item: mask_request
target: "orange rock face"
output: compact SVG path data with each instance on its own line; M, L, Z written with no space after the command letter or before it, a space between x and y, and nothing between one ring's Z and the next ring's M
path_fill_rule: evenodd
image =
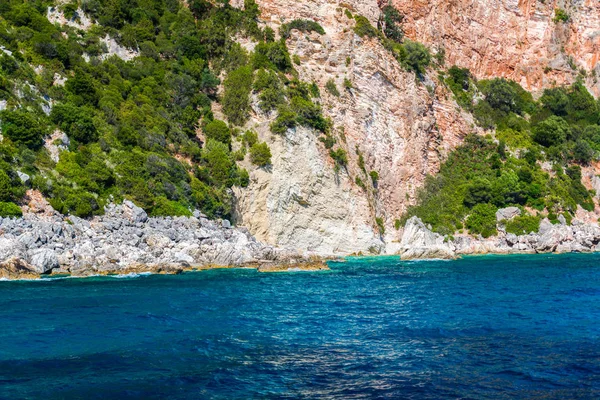
M392 0L393 5L406 17L405 29L408 37L428 44L434 49L444 49L448 66L454 64L468 68L479 78L503 76L515 80L527 89L536 92L551 86L572 83L581 70L585 70L587 86L594 95L600 95L600 84L595 76L600 70L599 62L600 52L600 2L596 0L565 1L507 0ZM569 16L569 22L554 22L556 8L564 9Z

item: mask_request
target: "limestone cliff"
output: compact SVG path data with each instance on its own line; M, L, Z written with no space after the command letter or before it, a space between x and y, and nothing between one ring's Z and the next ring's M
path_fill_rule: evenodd
M262 140L266 140L273 149L273 166L271 171L256 169L251 172L251 185L246 189L237 191L237 222L248 227L258 238L277 245L288 245L322 254L391 251L398 245L394 223L412 202L427 173L436 173L443 158L467 134L475 130L470 115L463 113L446 90L438 86L436 76L427 77L424 82L417 82L414 73L405 72L393 57L376 39L361 39L353 31L354 21L345 14L344 7L375 20L380 13L376 1L326 2L305 0L297 2L277 1L258 1L264 23L277 30L281 23L297 18L308 18L320 22L327 35L309 34L293 31L287 43L290 53L299 57L301 62L296 68L302 80L317 83L321 90L324 113L333 120L338 141L346 150L350 160L348 167L337 172L323 145L317 140L316 133L302 129L288 132L285 137L275 137L268 130L269 116L264 115L256 108L250 125L256 128ZM324 85L333 79L342 95L337 97L327 92ZM373 186L367 174L374 170L380 175L377 184ZM375 219L380 217L387 233L381 236ZM356 176L366 183L364 189L355 184ZM364 157L365 172L359 166L359 153ZM352 88L344 88L344 79L350 81Z
M405 29L408 36L439 49L444 49L448 66L453 64L469 68L478 78L503 76L515 80L528 90L537 91L550 86L572 83L582 69L587 72L586 83L590 91L596 95L600 94L600 84L596 77L600 70L600 2L593 0L566 1L562 0L479 0L475 1L455 0L392 0L393 5L406 17ZM568 22L555 21L556 9L564 10L569 18ZM388 0L380 0L381 5Z

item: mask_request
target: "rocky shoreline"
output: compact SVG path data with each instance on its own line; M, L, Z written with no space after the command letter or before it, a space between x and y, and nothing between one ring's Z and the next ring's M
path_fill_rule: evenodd
M432 232L418 217L413 217L406 222L400 246L399 253L402 259L420 259L435 258L448 259L455 258L465 255L504 254L568 253L574 252L585 253L600 251L600 226L596 224L584 223L574 219L571 225L567 225L565 221L555 225L547 219L542 220L538 232L519 236L499 230L499 235L491 238L477 238L467 235L454 237L451 241L439 234Z
M43 276L70 276L77 277L152 273L157 274L172 274L221 268L251 268L261 272L317 271L330 269L322 258L261 243L244 228L234 227L226 220L210 220L197 211L190 217L149 217L146 212L128 200L121 205L108 205L105 215L86 220L72 216L64 216L52 211L43 215L27 212L23 218L0 218L0 280L37 279ZM568 226L565 221L555 226L546 219L541 222L539 232L519 236L501 231L499 236L486 239L463 235L449 239L431 231L418 217L412 217L405 225L397 254L404 260L415 259L451 259L465 255L488 254L517 254L587 252L600 251L600 228L597 224L583 223L575 219Z
M254 268L260 272L272 272L293 270L322 270L327 268L325 263L290 250L277 248L258 242L246 229L232 227L228 220L213 221L196 211L193 217L148 217L145 211L126 200L122 205L107 206L105 215L88 220L72 216L64 216L55 212L50 215L39 215L28 213L22 218L0 218L0 279L35 279L45 275L67 275L77 277L100 275L152 273L165 274L177 274L187 271L237 267Z

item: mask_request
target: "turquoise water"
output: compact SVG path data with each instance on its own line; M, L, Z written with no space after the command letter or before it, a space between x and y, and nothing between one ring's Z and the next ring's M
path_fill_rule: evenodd
M66 279L40 282L0 282L0 398L159 399L334 398L345 399L378 398L438 399L443 398L600 398L600 254L590 255L473 257L455 261L401 262L394 258L367 258L332 264L332 272L263 274L250 270L223 270L172 276L144 276L133 278Z

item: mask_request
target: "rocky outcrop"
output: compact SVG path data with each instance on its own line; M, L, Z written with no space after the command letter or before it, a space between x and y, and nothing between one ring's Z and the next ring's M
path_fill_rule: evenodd
M27 214L20 219L0 218L0 277L9 278L38 276L44 274L67 274L82 276L97 274L143 272L177 272L187 268L254 265L267 269L273 264L281 264L281 268L303 268L304 263L314 270L319 261L311 261L298 253L262 244L243 228L234 228L226 221L210 221L197 211L194 217L151 218L140 208L128 201L120 205L109 205L104 216L86 220L72 216Z
M407 18L404 25L408 37L426 43L436 49L444 49L447 63L469 68L478 78L505 77L515 80L528 90L537 91L552 86L572 83L582 69L587 71L586 84L596 96L600 93L600 84L595 76L600 72L600 2L593 0L566 1L558 0L492 0L474 1L458 0L454 1L440 0L392 0L393 5ZM554 21L556 8L564 9L569 17L567 22ZM387 0L380 0L380 5L387 4Z
M455 249L452 243L446 242L443 236L433 232L417 217L412 217L406 223L400 246L400 254L402 259L431 259L440 258L445 259L455 257Z
M354 253L385 253L396 247L398 239L393 224L415 200L416 193L428 174L435 174L449 151L459 144L464 136L476 130L471 116L463 112L443 86L438 85L434 74L420 83L413 73L405 71L377 39L359 38L353 31L355 22L343 11L347 9L376 21L379 11L377 1L329 1L306 0L295 2L276 0L257 0L262 12L261 21L277 31L281 24L300 17L315 20L323 26L326 35L292 31L287 43L289 50L302 61L295 67L303 81L314 82L319 86L324 114L334 122L333 136L349 156L348 166L337 171L323 144L318 141L318 133L302 128L288 131L284 137L274 137L268 127L273 115L265 115L256 106L248 127L257 130L261 141L266 141L272 149L272 169L258 169L248 164L251 180L248 188L236 190L236 219L260 239L274 245L294 246L299 249L312 251L324 256ZM334 80L341 94L338 98L325 89L329 80ZM376 185L371 184L370 171L377 171L379 178ZM381 235L376 222L381 217L386 234ZM363 156L365 171L360 167L359 154ZM358 176L367 188L361 187L355 182ZM352 88L344 88L344 79L352 83ZM244 2L238 1L231 3L240 7Z
M412 217L407 223L404 229L400 254L403 259L414 258L450 258L462 255L489 254L550 253L589 252L600 251L600 226L596 224L585 224L575 219L571 225L563 224L553 225L548 219L544 219L540 225L539 232L518 236L510 233L486 239L467 236L458 236L446 242L442 236L433 232L424 225L418 217Z

